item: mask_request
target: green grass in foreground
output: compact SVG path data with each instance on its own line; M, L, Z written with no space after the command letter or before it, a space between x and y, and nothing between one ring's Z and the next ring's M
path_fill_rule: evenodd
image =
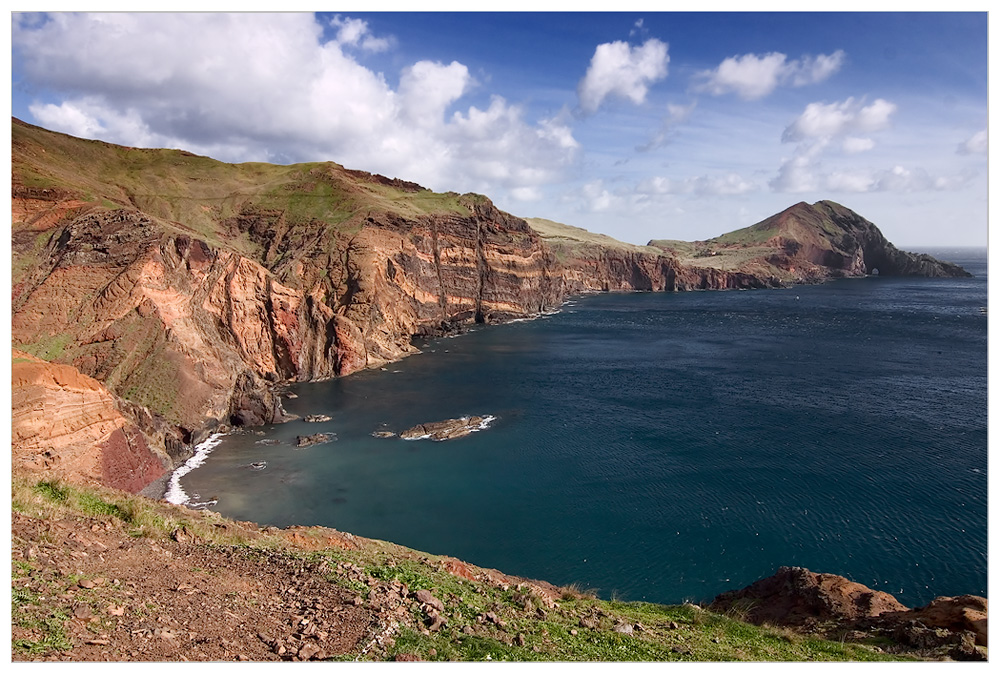
M555 606L525 586L508 580L471 581L447 572L442 559L390 543L354 537L359 550L323 549L315 553L289 548L281 552L294 558L328 562L328 580L366 598L378 583L402 582L409 591L428 589L445 604L446 625L437 632L425 631L417 604L407 599L408 619L403 619L386 651L349 654L340 659L393 659L398 653L414 654L425 660L506 661L877 661L901 659L871 645L813 639L785 630L755 626L690 605L667 605L599 599L571 587L565 588ZM15 474L12 481L12 509L37 518L89 517L99 522L123 523L130 535L164 539L181 526L208 544L277 550L286 545L280 536L258 532L205 511L192 511L109 489L85 488L55 480L33 481ZM62 626L68 616L54 614L39 618L35 613L29 628L39 638L13 646L23 654L71 649ZM17 608L35 600L30 593L14 588L13 610L15 621L24 613ZM28 572L17 559L11 569L15 578ZM214 526L224 520L230 526Z

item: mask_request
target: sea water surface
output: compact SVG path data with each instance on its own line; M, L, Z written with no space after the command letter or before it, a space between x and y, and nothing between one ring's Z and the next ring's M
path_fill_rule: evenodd
M297 385L285 408L294 414L329 413L330 423L295 421L220 438L201 466L179 478L178 490L228 516L273 525L324 525L532 578L596 589L602 596L665 602L708 600L723 591L742 587L788 564L843 575L917 606L939 595L987 593L987 303L985 250L931 251L975 273L974 279L855 279L777 290L710 292L604 294L571 299L558 314L536 320L479 328L470 334L420 343L423 352L392 365L327 382ZM370 434L465 415L495 415L489 428L453 442L383 440ZM336 442L296 450L295 435L336 432Z

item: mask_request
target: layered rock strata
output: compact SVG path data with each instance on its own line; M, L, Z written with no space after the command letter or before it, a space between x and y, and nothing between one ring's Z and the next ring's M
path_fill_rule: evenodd
M12 361L12 463L14 469L43 473L71 481L96 482L135 493L164 474L171 464L170 458L156 447L164 438L149 438L130 416L128 404L118 399L98 382L69 366L46 362L14 349Z

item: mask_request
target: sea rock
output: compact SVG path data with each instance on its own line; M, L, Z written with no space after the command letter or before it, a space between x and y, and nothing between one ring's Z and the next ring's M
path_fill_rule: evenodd
M319 423L331 421L332 417L328 415L322 414L314 414L305 416L303 420L310 423Z
M802 626L808 622L849 621L909 610L891 595L875 590L833 574L814 573L802 567L780 567L775 575L757 581L744 589L719 594L708 608L715 613L735 612L748 621L757 624L765 623L788 626Z
M319 444L324 444L337 440L335 434L329 433L320 433L318 434L303 436L301 435L296 437L296 446L301 448Z
M372 437L381 438L388 438L395 437L396 433L389 431L375 431L371 433Z
M430 439L436 441L441 441L460 438L484 427L484 422L488 423L486 417L472 416L417 425L400 433L400 438L409 440L420 439Z

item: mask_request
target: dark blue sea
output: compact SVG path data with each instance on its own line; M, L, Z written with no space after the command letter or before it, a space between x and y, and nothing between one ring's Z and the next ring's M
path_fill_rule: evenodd
M295 387L285 409L295 414L328 413L334 420L320 424L297 421L221 438L204 464L179 479L191 502L218 501L210 507L229 517L275 525L324 525L523 576L596 589L601 596L669 603L706 600L792 565L843 575L917 607L938 595L987 594L987 315L986 250L929 251L974 273L974 279L854 279L779 290L606 294L571 299L557 314L418 344L423 352L382 369ZM495 415L489 428L455 441L380 439L370 433L465 415ZM336 442L296 450L295 435L336 432Z

